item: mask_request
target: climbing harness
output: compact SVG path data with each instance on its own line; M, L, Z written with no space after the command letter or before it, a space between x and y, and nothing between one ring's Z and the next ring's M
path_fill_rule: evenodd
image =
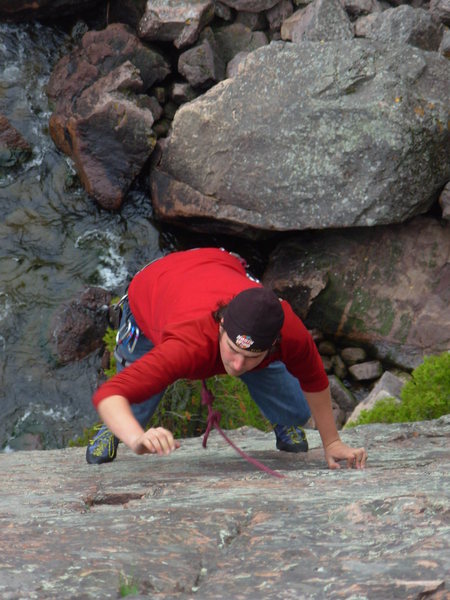
M126 344L130 353L134 353L133 352L140 336L140 330L135 321L133 315L130 313L125 321L119 328L116 335L116 346ZM114 308L120 310L120 317L121 317L126 303L128 300L128 294L125 294L114 306Z

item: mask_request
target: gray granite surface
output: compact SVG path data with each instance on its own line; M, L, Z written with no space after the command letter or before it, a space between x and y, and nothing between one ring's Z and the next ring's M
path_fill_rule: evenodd
M316 431L308 431L311 450L306 456L276 452L273 435L246 428L229 433L232 440L248 453L285 476L281 479L263 473L242 459L215 431L211 434L205 451L199 438L182 441L182 448L168 457L136 457L121 445L116 462L98 467L85 464L84 449L22 452L0 455L0 599L5 600L120 598L122 593L135 592L127 597L159 599L325 599L370 600L448 598L450 559L449 492L450 416L435 421L409 424L363 426L341 433L345 441L368 448L369 460L366 470L327 470Z

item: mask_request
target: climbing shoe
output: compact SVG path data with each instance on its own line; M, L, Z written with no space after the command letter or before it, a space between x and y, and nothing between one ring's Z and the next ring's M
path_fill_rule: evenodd
M89 442L86 451L86 459L89 464L100 464L113 461L116 457L119 440L106 426L101 424L95 427L96 432L93 438Z
M301 427L297 426L273 425L276 438L276 446L278 450L296 453L308 451L308 444L305 432Z

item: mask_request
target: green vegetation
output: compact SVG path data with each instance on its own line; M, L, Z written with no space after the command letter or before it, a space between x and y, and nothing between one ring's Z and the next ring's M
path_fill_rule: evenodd
M149 427L161 426L170 430L176 438L182 438L200 436L205 430L208 413L207 408L201 404L201 381L194 381L182 379L176 382L168 388L150 422ZM221 413L220 426L224 429L234 429L244 426L250 426L265 431L271 431L271 425L263 416L251 398L246 386L240 379L231 377L227 375L218 375L207 380L208 387L215 397L214 409ZM116 332L109 327L103 339L107 350L111 353L110 366L104 373L109 377L113 376L117 370L113 356ZM69 446L86 446L93 435L94 424L92 428L84 430L82 435L75 440L69 442Z
M138 583L134 579L134 577L131 577L121 574L119 576L119 593L120 597L126 597L131 595L135 595L139 594L139 590Z
M402 389L400 402L393 398L386 398L378 401L371 410L362 410L356 422L348 423L347 428L362 424L379 423L409 422L435 419L450 413L450 352L445 352L440 355L427 357L422 364L413 371L411 380L406 383Z
M157 410L150 421L149 426L162 426L172 431L176 437L192 437L200 435L205 430L207 417L207 407L201 404L201 381L179 380L168 388ZM245 385L241 380L225 375L219 375L206 380L208 387L215 397L214 409L221 413L220 426L224 429L235 429L247 425L268 432L271 428L269 422L264 418L251 398Z
M105 334L103 338L103 343L104 341L106 349L110 354L109 368L104 370L105 376L108 378L112 377L116 372L116 362L114 356L114 350L116 341L116 337L117 331L109 327L108 327Z

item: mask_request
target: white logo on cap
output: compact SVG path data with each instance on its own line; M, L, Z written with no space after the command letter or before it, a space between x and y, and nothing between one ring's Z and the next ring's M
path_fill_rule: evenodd
M249 335L245 335L241 334L236 337L235 344L242 349L247 349L254 344L254 340Z

